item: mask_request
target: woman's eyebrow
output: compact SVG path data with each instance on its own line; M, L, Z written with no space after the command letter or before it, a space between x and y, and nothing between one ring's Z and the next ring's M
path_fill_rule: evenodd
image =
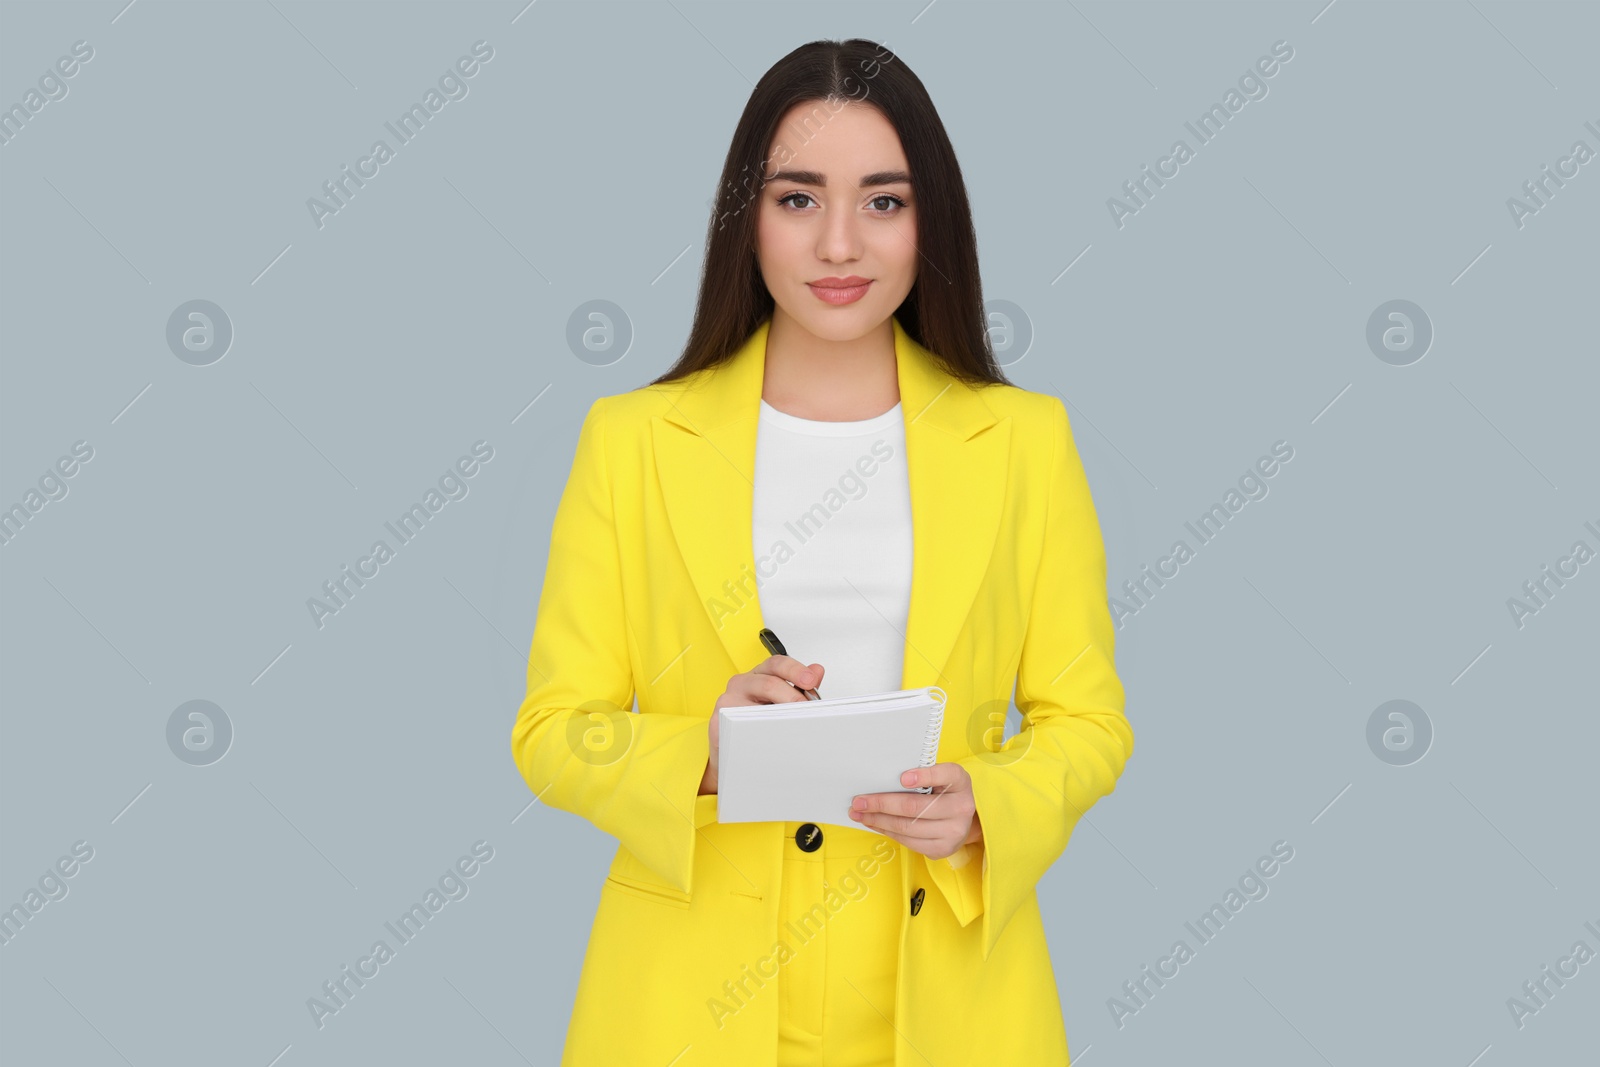
M766 181L784 181L826 187L828 183L825 175L817 171L780 169ZM911 177L908 172L901 170L873 172L862 177L858 187L865 187L904 183L911 184Z

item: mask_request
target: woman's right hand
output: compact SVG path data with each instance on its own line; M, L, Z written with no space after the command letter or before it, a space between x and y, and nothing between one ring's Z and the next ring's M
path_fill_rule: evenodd
M715 713L725 707L736 707L807 700L801 689L817 689L822 679L825 669L819 664L806 665L789 656L773 655L750 671L732 676L724 693L718 697L708 722L709 756L699 789L698 795L713 794L718 792L719 716Z

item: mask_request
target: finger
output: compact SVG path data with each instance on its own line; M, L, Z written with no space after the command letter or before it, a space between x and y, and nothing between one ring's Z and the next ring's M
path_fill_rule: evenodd
M751 673L776 676L802 689L815 688L820 682L824 672L820 664L806 665L790 656L782 655L773 655L756 667Z
M879 831L883 836L900 844L911 850L921 853L924 846L926 848L926 842L916 840L908 839L898 834L887 831Z
M753 671L740 677L728 694L724 707L757 705L797 701L808 699L798 689L777 675Z
M932 820L958 821L962 819L970 819L973 808L959 793L916 794L889 793L863 795L861 808L851 807L854 814L881 814L925 822Z
M970 794L963 795L952 790L926 796L926 805L910 818L923 823L940 822L969 823L975 810L970 800Z
M926 777L942 780L955 779L949 785L934 784L934 792L927 794L916 792L885 792L858 795L852 799L852 807L902 814L911 814L921 811L930 799L945 796L959 803L962 798L971 795L970 778L965 769L956 764L939 764L932 768L918 768L904 773L901 778L909 785Z
M864 794L852 800L852 808L859 812L880 812L909 816L921 812L931 798L930 795L917 793L891 792L883 793Z
M946 841L952 836L953 830L945 819L918 819L882 813L874 812L864 814L860 821L865 825L900 838L923 842Z
M960 787L970 787L970 774L960 764L952 762L942 762L929 767L912 768L902 774L901 782L909 788L919 788L931 786L938 792Z

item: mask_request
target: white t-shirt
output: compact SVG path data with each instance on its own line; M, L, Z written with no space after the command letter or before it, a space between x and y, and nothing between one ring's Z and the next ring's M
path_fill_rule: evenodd
M753 507L753 543L759 604L765 625L778 635L790 656L805 664L820 663L826 671L818 693L825 699L901 689L905 634L911 585L913 538L901 404L871 419L845 422L811 421L780 412L762 399L757 437Z

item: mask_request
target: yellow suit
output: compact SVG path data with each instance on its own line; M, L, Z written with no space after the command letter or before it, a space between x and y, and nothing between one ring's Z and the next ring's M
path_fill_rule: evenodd
M751 525L755 444L769 319L725 365L683 380L598 399L587 413L555 518L529 658L528 687L512 733L512 755L541 802L583 817L620 842L601 892L561 1062L574 1067L753 1067L774 1062L778 996L760 988L783 933L778 908L785 850L797 847L782 823L718 824L715 795L696 796L708 753L707 720L730 677L764 661ZM1006 385L966 386L944 372L893 320L914 532L913 570L901 687L941 686L949 696L937 759L967 768L985 840L937 861L893 843L895 884L871 889L899 893L900 935L894 1013L897 1064L959 1067L978 1062L1041 1067L1069 1061L1061 1009L1035 892L1036 882L1063 851L1080 816L1113 788L1134 746L1113 654L1101 530L1061 400ZM1013 688L1024 728L999 745ZM841 811L838 824L862 831Z

